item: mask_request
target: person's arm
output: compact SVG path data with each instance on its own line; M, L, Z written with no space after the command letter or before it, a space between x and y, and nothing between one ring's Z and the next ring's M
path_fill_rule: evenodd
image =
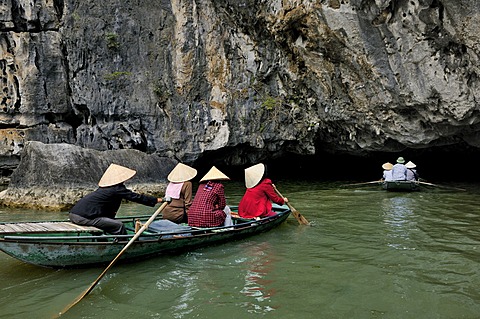
M162 202L163 200L162 198L158 198L153 196L140 194L132 191L128 189L123 185L121 185L118 189L117 191L120 196L124 199L134 202L153 207L154 206L158 203Z
M282 197L277 194L273 187L273 183L269 180L265 182L263 185L263 189L269 199L275 203L279 205L284 205L287 201L287 199Z

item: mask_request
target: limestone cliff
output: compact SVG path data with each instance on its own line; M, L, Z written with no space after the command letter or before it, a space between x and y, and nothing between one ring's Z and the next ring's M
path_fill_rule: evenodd
M0 165L5 175L15 169L26 140L47 143L65 143L96 150L134 149L150 154L155 153L191 163L212 151L225 149L224 163L243 164L288 153L313 154L321 150L356 154L458 144L480 148L479 104L480 2L476 0L162 0L155 1L135 0L109 1L75 0L0 1L0 135Z

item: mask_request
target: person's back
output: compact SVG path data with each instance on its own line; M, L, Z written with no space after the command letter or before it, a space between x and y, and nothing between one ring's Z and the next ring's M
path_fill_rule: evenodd
M407 169L404 164L405 162L404 158L403 157L399 157L397 160L397 163L393 166L392 171L392 176L393 180L406 180L406 175Z
M406 176L406 180L409 181L414 181L418 180L416 170L414 169L407 169Z
M391 181L393 180L393 176L392 171L393 166L391 163L387 162L382 165L382 167L384 170L382 179L385 181Z
M178 183L174 183L170 182L167 188L165 196L172 198L171 202L165 207L162 213L162 217L175 223L187 223L187 218L188 210L192 202L192 183L189 181Z
M224 192L224 187L220 180L229 180L228 177L213 166L211 170L200 180L200 183L192 203L188 212L188 225L196 227L214 227L223 225L226 218L226 214L224 211L226 204L226 198Z
M405 166L407 168L406 173L406 180L411 181L416 181L418 180L418 176L416 168L416 166L413 162L409 161Z
M385 170L383 174L383 180L386 181L393 181L393 174L392 170Z
M271 180L266 177L267 171L265 164L260 163L245 169L245 184L247 189L239 204L238 211L240 217L247 218L266 217L276 215L272 210L272 201L282 206L285 203L286 199L278 195L275 191Z
M197 170L189 166L179 162L166 178L171 182L167 185L166 196L172 198L172 200L164 209L162 213L163 219L166 219L176 223L186 223L188 211L192 203L192 184L190 180L196 176Z
M393 168L392 169L392 180L406 180L406 178L407 168L402 164L395 164Z

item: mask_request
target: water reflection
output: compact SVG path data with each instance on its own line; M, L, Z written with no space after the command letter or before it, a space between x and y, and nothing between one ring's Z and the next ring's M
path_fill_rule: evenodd
M159 277L156 284L157 289L163 291L178 291L178 295L172 305L170 305L172 317L177 318L183 318L191 313L195 298L200 289L197 287L196 282L198 282L198 273L190 271L186 269L174 269L167 274Z
M398 195L393 197L385 198L382 202L383 220L386 226L387 232L386 239L387 237L387 245L395 249L415 249L415 245L410 239L411 232L416 229L415 212L414 213L415 205L415 199L406 195Z
M270 277L270 273L274 270L274 265L277 260L272 247L268 242L261 242L259 243L253 243L245 249L246 257L238 261L243 265L242 270L245 272L244 277L245 282L241 293L251 301L242 302L242 306L246 308L249 313L263 313L275 310L273 306L270 305L272 297L276 294L276 290L272 288L273 280L266 278Z

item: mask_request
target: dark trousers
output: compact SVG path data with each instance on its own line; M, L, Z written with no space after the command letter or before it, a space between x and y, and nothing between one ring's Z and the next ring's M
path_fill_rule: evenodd
M74 224L86 226L94 226L105 231L106 232L115 235L122 235L127 234L124 226L122 222L111 218L105 217L100 217L92 219L88 219L76 214L70 213L69 218Z

